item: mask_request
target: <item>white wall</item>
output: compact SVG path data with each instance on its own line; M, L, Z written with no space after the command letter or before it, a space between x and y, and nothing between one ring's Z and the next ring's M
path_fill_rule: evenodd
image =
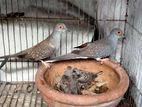
M3 20L0 24L0 56L7 54L11 54L15 53L32 46L39 42L48 36L52 31L53 25L58 22L62 21L63 23L63 20L53 21L45 19L41 20L41 19L36 21L36 19L32 20L27 20L23 19L23 20L8 21L8 25L7 26L7 22ZM101 36L105 36L109 34L110 30L116 27L120 27L124 31L126 7L126 1L128 0L97 0L97 5L95 0L90 0L90 2L88 2L88 0L79 1L72 0L74 1L68 0L72 3L79 7L91 16L96 18L96 12L98 13L97 16L97 20L99 20L99 30L101 34ZM59 3L55 0L40 0L42 1L37 0L37 4L31 0L26 0L28 1L22 2L25 0L18 0L19 2L19 10L25 12L25 16L28 17L35 17L36 15L41 18L51 17L65 17L67 12L71 13L69 7L66 12L65 10L65 6L67 6L63 3ZM71 32L63 35L61 41L61 47L57 55L64 54L71 51L73 47L81 44L85 42L90 41L93 35L93 27L86 23L82 24L79 23L79 21L64 21L71 30ZM1 70L0 75L0 80L5 81L30 81L34 80L34 76L37 70L37 64L17 62L18 63L12 62L11 63L7 63L5 67ZM5 0L1 0L0 2L1 8L1 14L5 14L6 10L5 9ZM11 1L7 0L8 7L7 8L7 12L11 12L12 8ZM17 0L13 0L13 11L17 11L18 10L17 6ZM117 56L118 61L120 61L121 45L120 43ZM53 10L56 11L56 15L55 13L48 15L49 10ZM77 15L72 14L69 15L76 17L75 16ZM74 10L73 12L76 14L77 12ZM55 5L58 4L58 6ZM59 7L59 9L56 8Z
M38 21L38 27L35 21L30 21L24 20L26 21L20 21L20 26L19 28L19 23L15 21L13 27L13 23L12 21L8 21L8 27L7 24L5 22L1 23L0 30L0 47L1 51L0 52L0 56L11 54L15 53L30 47L36 44L44 39L50 34L51 34L53 28L55 24L55 22L53 23L46 21ZM72 32L68 32L61 35L61 44L59 52L58 51L57 55L61 55L65 54L69 52L76 46L88 41L91 41L93 34L93 29L86 25L85 27L83 26L78 27L78 25L70 25L67 23L66 22L67 28L68 26L71 31ZM38 64L34 65L34 67L32 63L25 63L17 62L19 63L11 62L11 63L7 63L5 67L2 68L0 77L1 77L2 82L3 81L12 81L21 81L23 77L23 81L32 80L34 80L32 74L36 74L34 73L38 70L34 68ZM22 78L21 79L21 75L24 75ZM29 73L31 76L28 77ZM15 76L18 75L18 78ZM73 36L70 35L74 34L73 35ZM12 77L11 75L12 72ZM3 32L2 30L3 28Z
M126 33L126 39L123 44L124 44L123 49L122 59L122 63L125 69L127 70L134 85L132 87L132 92L131 92L137 106L137 107L141 107L142 105L142 0L129 0L128 13L128 22L126 26L126 30L125 35Z

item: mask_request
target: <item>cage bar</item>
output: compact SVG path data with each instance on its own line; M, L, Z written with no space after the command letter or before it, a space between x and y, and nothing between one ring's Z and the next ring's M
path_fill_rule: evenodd
M90 42L101 38L108 35L111 29L116 27L120 27L124 32L126 39L119 44L117 53L116 58L127 71L132 81L129 89L121 102L118 107L123 107L129 103L129 107L141 107L142 103L142 96L141 85L142 79L141 69L142 49L140 48L142 44L141 40L142 40L141 14L141 10L142 0L89 0L89 2L86 0L1 0L0 5L0 56L13 54L33 46L46 38L52 32L53 28L56 23L61 22L65 23L71 32L60 35L60 48L55 56L63 55L72 51L74 47L86 42ZM47 106L43 100L40 95L38 90L35 85L34 80L35 74L39 66L39 62L32 62L27 60L17 59L10 59L4 67L0 71L0 105L3 107L42 107ZM0 58L0 62L4 61Z

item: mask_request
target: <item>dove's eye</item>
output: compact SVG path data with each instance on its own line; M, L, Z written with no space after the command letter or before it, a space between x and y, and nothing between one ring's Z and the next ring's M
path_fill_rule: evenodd
M121 31L117 31L117 35L121 36L122 34L122 32Z
M64 29L64 26L60 25L59 27L60 29Z
M118 32L119 35L121 32Z

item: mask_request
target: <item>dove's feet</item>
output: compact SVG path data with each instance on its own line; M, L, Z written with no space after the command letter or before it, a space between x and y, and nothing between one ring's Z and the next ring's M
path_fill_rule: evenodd
M100 58L96 58L97 62L98 60L102 65L105 61L109 61L111 59L107 58L102 58L104 59Z
M41 60L40 60L43 65L47 68L50 68L50 64Z
M105 61L111 61L111 59L107 58L102 58L104 59L100 58L95 59L98 61L102 64L104 64ZM115 60L116 61L112 61L119 66L120 66L120 63Z

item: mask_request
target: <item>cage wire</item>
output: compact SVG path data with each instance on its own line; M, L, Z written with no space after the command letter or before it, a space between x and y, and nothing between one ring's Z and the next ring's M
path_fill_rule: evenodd
M89 0L89 2L86 0L1 0L0 3L0 47L1 51L0 52L0 56L12 54L21 51L30 47L45 39L49 35L52 33L53 28L56 23L61 22L65 23L71 31L60 35L60 47L58 53L55 55L57 56L65 54L72 51L74 47L80 45L83 43L93 41L101 38L109 33L111 29L115 27L119 27L125 31L126 25L128 2L127 0ZM6 65L0 70L0 105L3 107L42 107L47 106L43 100L40 96L34 82L34 77L40 62L31 62L26 60L18 59L10 59ZM118 107L124 107L124 105L129 104L129 107L135 107L134 101L133 101L130 93L131 89L129 89L124 98ZM121 46L120 44L118 47L118 60L120 60Z

